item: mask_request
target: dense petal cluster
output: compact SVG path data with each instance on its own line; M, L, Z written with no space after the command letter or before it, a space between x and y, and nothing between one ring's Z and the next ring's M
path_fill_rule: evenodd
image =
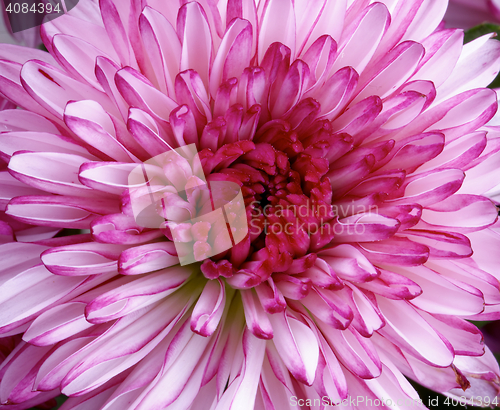
M320 409L340 403L351 408L426 406L404 376L448 395L493 402L500 393L500 371L479 330L467 320L500 319L499 228L495 203L485 195L498 184L500 149L496 92L486 88L500 68L500 43L487 35L464 46L462 30L441 28L447 0L197 0L82 0L70 13L43 25L40 34L49 53L10 45L0 46L0 93L12 104L0 112L0 358L0 409L25 409L63 393L69 397L62 409L216 409ZM144 186L131 186L130 176L139 163L155 174L146 186L162 196L158 216L173 214L180 222L205 212L209 201L195 189L201 182L181 159L150 166L150 159L194 143L207 183L225 182L240 188L249 232L230 249L215 252L224 228L212 220L145 227L134 215L134 203ZM197 263L181 266L178 242L192 250ZM238 215L227 212L228 227Z

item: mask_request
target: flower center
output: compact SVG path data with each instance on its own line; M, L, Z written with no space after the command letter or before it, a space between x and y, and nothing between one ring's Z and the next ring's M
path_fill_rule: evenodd
M304 152L302 145L295 137L295 141L287 142L285 150L280 150L280 141L262 142L257 143L254 149L242 156L228 168L221 172L240 181L249 223L249 234L247 238L228 252L205 261L202 266L202 271L206 277L212 279L222 276L230 279L234 274L243 272L251 276L251 280L245 283L245 287L255 286L266 280L274 273L291 271L299 272L311 266L316 259L314 253L332 240L333 236L332 224L335 218L331 203L332 197L331 184L326 175L329 168L327 160L320 158L314 158Z

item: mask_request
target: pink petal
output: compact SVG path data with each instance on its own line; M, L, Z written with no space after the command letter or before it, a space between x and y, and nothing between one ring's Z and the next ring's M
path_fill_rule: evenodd
M46 63L35 60L31 60L24 64L21 73L21 82L28 93L42 106L58 118L62 118L66 104L72 100L90 99L100 103L105 110L116 115L118 114L116 107L105 94L70 77L63 72Z
M22 182L48 192L64 195L79 196L87 197L91 195L92 190L82 185L78 179L78 169L88 159L81 156L67 153L49 152L32 153L28 152L19 152L11 158L9 165L9 170L12 175Z
M6 171L0 171L0 210L5 211L7 205L11 199L18 196L29 195L39 195L45 193L42 191L40 191L27 185L16 179L10 174Z
M432 34L426 39L422 43L426 50L425 54L415 74L411 79L431 80L436 87L440 87L448 78L455 67L462 51L463 43L463 33L459 30L443 30Z
M456 66L451 75L442 86L438 88L438 98L449 98L464 91L487 86L491 83L498 73L498 67L500 60L500 45L494 40L490 38L491 34L478 38L464 45L463 50Z
M171 242L159 242L140 246L136 246L123 251L120 256L118 264L119 272L124 275L135 275L154 271L178 264L178 259L174 244Z
M61 153L74 154L85 157L89 159L96 159L86 149L76 144L73 140L66 137L49 133L26 131L3 132L0 142L0 149L2 157L8 161L15 152L27 150L34 152L56 152Z
M121 95L129 105L139 108L147 112L154 118L161 121L167 121L171 112L177 105L173 100L155 88L143 75L129 67L125 67L117 72L115 76L115 80L117 88Z
M269 319L269 318L253 290L252 289L246 290L241 289L241 294L247 327L252 333L252 334L261 339L271 339L273 336L273 328Z
M262 14L259 19L258 54L258 59L261 63L264 56L270 45L277 42L287 45L291 50L291 54L295 57L296 37L295 16L293 4L291 0L271 0L265 4Z
M40 314L33 322L23 336L23 339L29 343L38 346L49 346L54 344L69 337L93 326L93 324L86 321L84 314L85 305L82 303L66 303L54 307Z
M346 1L330 0L319 0L309 4L298 2L294 4L295 11L297 44L297 55L303 54L303 50L307 49L318 38L327 35L334 39L339 39L343 29L345 15L347 6Z
M390 15L385 5L381 3L374 3L357 15L355 20L348 25L344 30L339 45L339 50L338 57L334 64L333 69L335 71L343 67L350 66L358 73L362 73L365 68L369 63L389 25Z
M105 293L97 297L88 303L85 309L86 318L89 322L97 324L106 322L121 317L126 316L137 310L150 305L170 294L181 287L185 283L192 273L190 269L178 266L161 270L143 277L139 277Z
M309 327L300 321L282 312L269 316L274 332L273 342L281 358L288 369L296 379L307 385L311 385L314 380L319 354L319 345L316 337Z
M179 69L179 64L181 53L181 44L173 26L167 19L154 8L146 6L143 11L139 21L141 34L145 42L149 45L146 50L153 66L154 71L161 90L171 97L175 96L174 85L174 81Z
M92 201L82 198L58 196L26 196L15 198L11 200L7 207L6 213L23 222L35 224L41 226L46 226L76 229L88 229L91 221L95 218L97 214L109 212L114 206L104 201L92 199Z
M64 297L84 281L85 278L55 276L50 273L44 266L40 265L23 271L2 285L2 292L4 296L0 298L0 305L4 313L1 318L0 325L0 330L6 330L14 324L25 323L36 314Z
M390 300L377 296L377 301L380 309L386 321L386 326L377 332L394 343L402 349L424 362L434 366L447 367L453 360L453 353L451 345L437 333L435 329L424 320L413 307L412 307L405 301Z
M11 109L0 111L0 127L1 131L33 131L41 133L59 134L59 130L54 123L53 123L46 118L33 112L23 110Z
M250 60L252 52L252 25L247 21L236 18L228 27L217 52L212 67L210 75L210 93L214 97L220 84L229 79L235 77L239 79L245 68L250 66Z
M97 57L100 56L107 58L112 58L105 53L91 44L79 38L62 34L58 34L53 37L53 42L52 47L56 57L61 66L65 68L70 73L77 78L91 85L99 91L104 91L96 78L95 67Z
M42 254L41 259L48 270L57 275L70 276L75 276L105 273L116 271L117 267L117 260L121 252L128 248L120 245L108 245L93 243L89 243L77 244L51 248Z
M196 333L206 337L212 335L218 325L223 313L226 303L226 293L225 284L219 279L216 281L208 281L193 310L191 318L191 330Z
M191 69L198 73L206 88L208 88L209 80L209 69L212 58L212 37L205 12L198 3L192 2L182 6L179 10L177 21L177 32L182 45L179 71Z
M65 109L64 116L64 120L67 126L80 138L109 157L117 161L127 162L131 161L133 157L126 149L116 138L116 131L112 119L99 104L93 101L78 101L68 103Z

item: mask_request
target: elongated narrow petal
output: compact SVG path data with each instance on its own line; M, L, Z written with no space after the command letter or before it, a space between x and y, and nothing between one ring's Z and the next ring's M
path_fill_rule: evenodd
M309 329L307 325L292 317L288 316L284 312L269 316L274 330L274 334L273 341L282 359L289 370L293 374L295 378L308 385L312 384L316 369L319 352L319 347L318 342L313 332Z

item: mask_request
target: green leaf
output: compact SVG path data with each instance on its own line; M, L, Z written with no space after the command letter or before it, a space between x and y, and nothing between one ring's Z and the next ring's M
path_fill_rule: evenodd
M464 32L464 45L484 35L491 33L496 33L498 37L500 34L500 26L492 23L483 23L470 29Z

